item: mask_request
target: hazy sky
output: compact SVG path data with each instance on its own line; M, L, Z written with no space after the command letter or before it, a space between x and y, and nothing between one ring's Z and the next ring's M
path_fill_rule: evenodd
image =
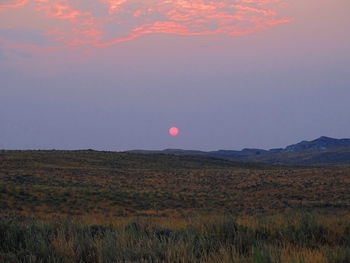
M0 0L0 149L86 149L113 150L181 148L202 150L281 147L306 139L313 139L322 135L340 138L350 136L350 0L191 0L151 0L147 1L131 0ZM180 136L170 137L167 132L170 126L177 126L180 130Z

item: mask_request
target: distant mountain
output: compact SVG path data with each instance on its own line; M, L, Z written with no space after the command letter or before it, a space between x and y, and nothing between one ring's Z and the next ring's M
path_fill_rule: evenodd
M186 156L198 156L236 161L251 162L258 162L274 164L297 165L325 165L346 164L350 164L350 139L336 139L323 136L319 138L311 141L304 141L282 148L266 150L260 149L251 149L247 148L239 151L235 150L223 150L204 152L206 151L200 151L176 149L168 149L161 151L150 151L142 150L128 151L130 152L148 154L166 154Z
M299 143L292 145L286 147L284 151L305 151L324 150L339 147L350 147L350 139L336 139L328 137L323 136L313 141L303 141Z

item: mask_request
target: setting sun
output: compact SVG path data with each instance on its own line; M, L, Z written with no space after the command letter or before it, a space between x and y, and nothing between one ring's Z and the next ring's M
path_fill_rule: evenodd
M169 134L172 136L177 136L179 133L179 129L176 127L171 127L169 130Z

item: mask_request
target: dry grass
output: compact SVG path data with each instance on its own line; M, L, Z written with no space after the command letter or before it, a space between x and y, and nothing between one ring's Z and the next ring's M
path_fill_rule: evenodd
M242 262L260 263L271 262L280 263L284 262L325 263L345 263L350 261L349 220L337 220L342 223L332 228L322 225L323 217L317 214L301 213L288 215L279 215L286 223L282 226L266 224L269 218L263 217L255 218L256 226L252 228L239 224L239 220L232 217L219 216L207 217L190 217L182 220L175 226L163 227L170 222L160 222L158 218L145 218L117 220L112 224L89 224L82 220L75 222L58 220L42 222L30 219L9 217L0 220L0 262L7 262L209 262ZM180 219L173 219L173 223Z
M236 163L220 160L172 156L159 156L87 151L0 151L0 258L0 262L240 262L266 263L270 262L311 263L319 262L340 263L350 262L350 167L312 167L300 168Z
M87 151L75 152L53 151L30 151L26 152L8 151L0 151L0 207L2 211L21 213L27 216L35 213L37 217L49 218L64 215L68 217L90 215L109 217L141 216L178 217L201 213L207 214L217 213L242 214L273 213L296 209L320 210L332 213L350 208L350 167L303 168L266 166L262 167L251 164L239 164L226 161L197 158L170 156L155 156Z

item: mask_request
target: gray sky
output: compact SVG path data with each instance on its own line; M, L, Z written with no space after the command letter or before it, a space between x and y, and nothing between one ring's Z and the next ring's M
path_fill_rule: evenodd
M203 150L282 147L303 140L314 139L322 135L339 138L350 137L350 34L348 28L350 21L347 11L350 6L349 1L299 1L285 1L286 5L275 7L278 13L273 19L289 18L288 21L240 35L220 34L198 34L154 32L141 34L132 39L101 47L96 42L50 49L51 41L42 37L42 32L34 18L28 17L30 26L25 27L14 15L31 6L0 10L0 23L7 25L0 28L0 149L87 149L110 150L178 148ZM180 136L170 137L167 132L172 125L180 128ZM188 30L195 30L196 26L191 24ZM169 22L164 28L171 30ZM106 32L114 26L108 25Z

